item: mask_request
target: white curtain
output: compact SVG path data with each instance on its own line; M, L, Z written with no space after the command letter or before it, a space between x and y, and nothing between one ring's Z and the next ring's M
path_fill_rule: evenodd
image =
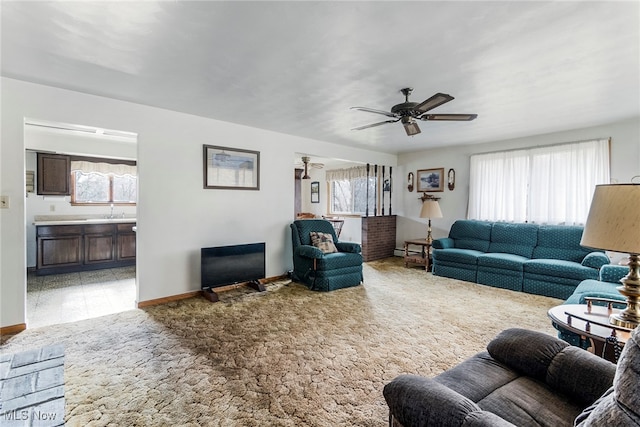
M115 164L100 162L78 161L71 161L70 165L71 167L71 171L81 171L85 173L90 173L94 172L104 174L112 173L116 175L128 175L137 176L137 166L133 166L121 164Z
M531 162L529 192L528 217L531 222L545 222L555 224L583 224L586 220L596 185L608 183L610 175L609 164L609 144L607 139L577 143L573 143L531 150Z
M359 178L366 178L367 174L366 170L366 166L360 166L344 169L326 170L326 181L334 181L349 180ZM369 176L373 177L374 173L372 168L370 168Z
M468 218L493 221L528 222L559 224L581 224L586 221L595 185L609 183L609 139L601 139L553 146L476 155L470 157L470 189Z
M525 150L501 152L470 156L470 188L468 217L473 219L497 221L525 222L527 215L527 187L529 159Z

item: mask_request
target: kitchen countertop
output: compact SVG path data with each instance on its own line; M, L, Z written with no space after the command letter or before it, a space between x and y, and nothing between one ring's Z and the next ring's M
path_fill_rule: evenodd
M96 224L124 223L136 223L136 218L126 218L96 218L74 219L38 219L34 220L33 225L37 226L60 225L73 225Z

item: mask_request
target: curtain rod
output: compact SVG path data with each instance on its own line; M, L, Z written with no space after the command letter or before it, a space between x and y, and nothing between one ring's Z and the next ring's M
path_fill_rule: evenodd
M469 156L488 154L508 152L524 150L528 150L538 148L545 148L557 146L573 144L580 143L595 141L605 139L607 139L609 144L611 143L611 137L606 138L594 138L582 140L565 142L556 143L543 145L523 147L521 148L515 148L503 150L498 150L486 152L472 154Z

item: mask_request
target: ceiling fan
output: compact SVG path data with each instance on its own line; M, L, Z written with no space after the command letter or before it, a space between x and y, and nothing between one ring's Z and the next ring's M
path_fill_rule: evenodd
M318 169L322 169L325 165L322 163L312 163L310 162L311 158L308 156L302 156L301 159L304 165L304 175L301 179L308 179L312 178L308 175L308 168L310 167ZM298 166L302 166L299 164L295 165Z
M408 136L416 135L421 132L419 127L415 120L448 121L470 121L476 118L478 114L425 114L430 110L450 101L455 98L447 94L437 93L421 103L409 102L409 96L414 88L404 88L400 91L405 97L405 102L393 106L390 112L364 107L350 107L352 109L384 115L394 119L354 128L351 130L360 130L377 126L389 123L394 123L400 121L403 125Z

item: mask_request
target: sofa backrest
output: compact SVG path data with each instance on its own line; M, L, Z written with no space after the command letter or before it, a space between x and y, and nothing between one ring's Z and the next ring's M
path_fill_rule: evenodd
M300 242L303 245L311 245L310 232L314 231L315 232L329 233L332 235L334 243L338 242L334 227L330 222L323 219L305 219L303 220L296 220L292 223L297 231Z
M452 226L449 233L449 238L453 239L455 248L478 250L478 251L487 252L489 248L491 235L492 223L490 222L471 220L457 220Z
M509 223L493 223L491 232L491 236L489 248L489 252L496 253L505 253L519 255L524 257L531 258L537 242L538 230L538 225L523 223L519 224Z
M594 250L582 247L580 243L584 227L578 226L546 225L540 225L538 229L538 240L533 252L533 258L538 259L553 259L566 260L580 263L586 255L594 251Z

